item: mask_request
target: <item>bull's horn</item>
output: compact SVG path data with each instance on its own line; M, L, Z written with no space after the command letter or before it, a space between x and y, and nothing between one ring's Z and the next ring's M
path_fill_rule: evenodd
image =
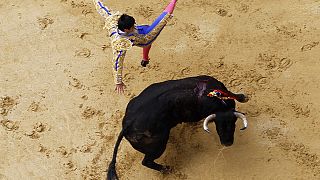
M213 121L213 119L217 116L214 114L209 115L206 119L205 119L203 124L203 128L206 132L210 133L208 126L208 123L212 121Z
M244 127L239 130L245 130L248 126L248 122L244 114L238 112L234 112L234 114L237 118L241 118L243 121L243 123Z

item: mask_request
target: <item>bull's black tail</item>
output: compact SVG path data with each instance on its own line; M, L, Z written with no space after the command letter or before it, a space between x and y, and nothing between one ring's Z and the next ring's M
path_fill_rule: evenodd
M124 135L122 134L124 134L124 130L122 130L119 135L114 148L113 157L111 162L110 162L107 174L107 180L118 180L118 178L115 167L116 161L116 159L118 148L122 139Z
M225 96L230 97L233 99L237 100L239 102L243 103L248 102L249 98L248 95L244 94L240 94L239 92L239 94L235 94L229 91L228 91Z

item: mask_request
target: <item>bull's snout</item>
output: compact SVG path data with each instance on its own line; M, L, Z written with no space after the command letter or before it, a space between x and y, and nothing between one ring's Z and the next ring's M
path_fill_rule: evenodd
M233 141L234 142L232 138L223 138L225 139L220 139L221 144L226 147L233 145Z
M225 142L227 143L222 143L222 145L227 147L233 145L233 143L231 142Z

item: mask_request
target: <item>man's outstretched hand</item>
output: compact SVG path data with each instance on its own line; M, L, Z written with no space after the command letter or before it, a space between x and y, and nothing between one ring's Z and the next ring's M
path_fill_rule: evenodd
M124 92L124 88L125 90L126 86L123 82L120 84L116 84L115 91L119 94L123 94Z

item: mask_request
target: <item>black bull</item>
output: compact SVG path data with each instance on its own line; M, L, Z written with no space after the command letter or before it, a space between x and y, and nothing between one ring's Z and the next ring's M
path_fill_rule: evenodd
M233 144L235 127L235 123L237 119L235 108L235 103L234 99L240 102L245 102L249 99L243 94L235 94L227 90L223 83L209 76L198 76L196 77L191 77L178 80L171 80L153 84L148 87L128 103L122 125L123 127L117 140L114 150L113 158L108 169L107 179L118 179L115 169L117 150L123 136L129 141L133 148L146 155L141 164L154 170L163 171L167 170L167 167L153 162L162 155L165 150L171 128L182 122L196 122L206 118L205 122L214 121L216 125L216 129L222 145L229 146ZM217 93L212 96L207 95L216 89L223 94ZM214 119L208 119L210 115L214 115Z

